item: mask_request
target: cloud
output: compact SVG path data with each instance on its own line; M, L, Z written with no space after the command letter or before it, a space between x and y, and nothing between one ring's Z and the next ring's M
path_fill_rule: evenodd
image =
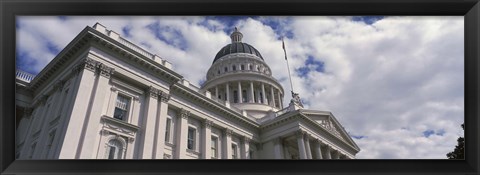
M289 101L290 84L282 47L281 37L285 36L285 42L294 90L299 93L307 108L320 110L331 111L351 135L362 150L356 157L361 158L446 158L445 154L453 150L457 138L464 135L460 125L463 121L464 111L464 52L463 17L376 17L372 18L356 17L228 17L187 17L19 17L17 31L17 66L32 73L38 73L55 55L55 49L61 49L85 27L100 22L109 29L119 32L124 37L167 60L173 64L174 70L184 76L193 83L198 85L205 80L205 75L217 52L230 41L229 35L235 25L244 34L243 41L250 44L259 50L272 71L273 75L283 86L286 94L284 104Z

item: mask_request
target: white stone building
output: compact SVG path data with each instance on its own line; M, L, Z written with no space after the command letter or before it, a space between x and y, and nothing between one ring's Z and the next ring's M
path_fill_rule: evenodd
M264 61L259 51L249 44L241 42L243 36L237 29L231 34L232 42L218 52L207 74L207 80L201 88L194 86L173 70L168 61L141 48L123 38L116 33L98 23L91 27L85 27L36 77L18 69L16 83L16 109L17 113L16 156L20 159L353 159L360 150L331 112L303 109L299 100L293 99L287 107L282 104L285 93L280 83L274 78L270 68Z

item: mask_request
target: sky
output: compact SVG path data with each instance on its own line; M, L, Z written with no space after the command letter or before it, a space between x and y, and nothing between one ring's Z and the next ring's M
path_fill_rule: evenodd
M34 16L19 16L16 21L17 53L16 64L17 68L33 74L38 74L81 30L98 22L136 44L172 63L173 69L198 87L206 78L206 73L218 51L231 42L229 35L236 26L243 35L243 41L257 48L271 69L273 75L282 85L286 93L291 91L281 38L284 37L294 90L299 93L306 108L324 111L331 111L361 149L357 155L358 159L446 159L446 154L454 149L458 137L465 135L460 126L464 120L464 16L409 17L383 16L357 16L353 17L333 16L297 16L293 17L273 16L184 16L140 17L116 16L104 17ZM284 107L290 99L286 94Z

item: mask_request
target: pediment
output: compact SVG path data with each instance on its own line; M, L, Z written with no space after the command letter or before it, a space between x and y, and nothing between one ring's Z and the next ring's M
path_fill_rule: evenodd
M346 132L344 128L336 119L330 112L321 111L307 110L302 110L301 113L305 115L310 119L316 122L323 128L335 136L348 143L357 148L359 148L358 147L351 138L349 134Z

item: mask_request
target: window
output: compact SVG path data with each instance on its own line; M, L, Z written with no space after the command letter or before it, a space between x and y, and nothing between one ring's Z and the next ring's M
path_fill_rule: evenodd
M219 76L220 72L220 69L218 69L217 73Z
M165 142L166 142L170 143L170 139L171 123L171 119L169 118L167 118L166 123L165 138Z
M234 64L232 67L233 72L234 71L236 71L236 66Z
M250 150L249 153L249 159L253 159L253 155L254 151L252 150Z
M253 67L250 63L249 68L249 70L253 70Z
M234 103L238 103L238 93L235 89L233 92L233 97Z
M109 141L107 145L107 158L110 159L121 159L123 151L123 144L117 139L113 139Z
M211 157L214 158L218 158L218 154L217 150L218 144L218 138L213 136L211 138Z
M260 98L260 103L263 103L264 101L263 97L263 93L261 91L259 96Z
M128 108L130 101L130 99L129 98L122 95L118 95L117 97L114 114L114 118L121 120L126 120L128 113Z
M247 94L246 90L242 90L242 102L247 102Z
M187 149L194 150L195 148L194 149L195 142L195 138L196 130L193 128L189 127L188 130L187 146Z
M245 70L245 67L242 63L241 68L241 70Z
M224 72L228 72L228 67L225 67L224 70Z
M232 159L237 159L237 145L236 144L232 144Z

